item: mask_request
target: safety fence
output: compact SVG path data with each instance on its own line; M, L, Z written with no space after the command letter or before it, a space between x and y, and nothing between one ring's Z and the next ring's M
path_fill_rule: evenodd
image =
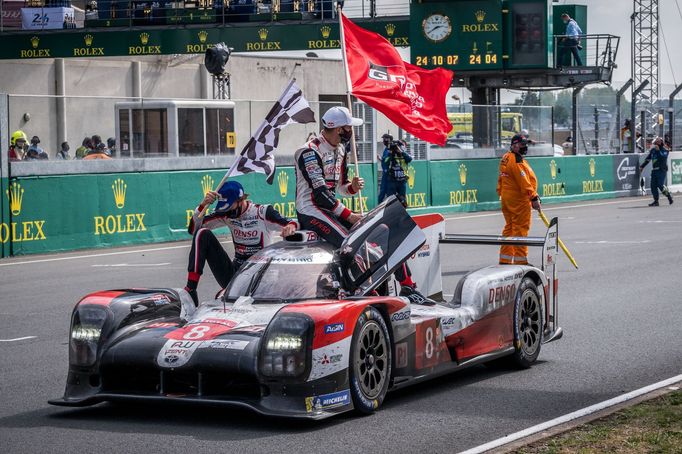
M224 171L207 170L201 171L141 172L75 175L15 177L1 181L2 189L0 239L4 256L188 239L187 226L193 210L203 197L224 176ZM500 208L496 188L499 159L472 159L467 160L413 161L408 168L407 201L413 212L433 211L444 212L492 210ZM538 190L544 204L571 201L637 195L640 177L638 165L643 155L585 156L528 158L538 178ZM266 185L262 174L252 174L238 177L253 201L273 204L284 216L295 217L295 176L293 167L279 167L276 172L273 185ZM672 153L669 180L678 189L682 189L682 153ZM364 210L373 208L377 202L376 185L368 184L361 196ZM368 182L377 182L376 164L360 164L360 174ZM360 207L360 198L343 201L357 211Z

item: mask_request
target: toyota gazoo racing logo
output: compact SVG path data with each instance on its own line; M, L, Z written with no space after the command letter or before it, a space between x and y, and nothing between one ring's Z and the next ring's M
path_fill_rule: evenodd
M370 61L369 66L368 77L373 80L381 82L389 82L395 84L397 84L401 91L403 90L406 84L407 80L405 75L399 74L391 74L389 71L389 67L377 65ZM381 85L387 88L391 85L385 84Z

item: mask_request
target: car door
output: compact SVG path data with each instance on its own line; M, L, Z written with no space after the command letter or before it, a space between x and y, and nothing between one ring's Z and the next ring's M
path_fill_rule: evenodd
M426 242L426 236L395 197L391 197L368 213L363 219L354 225L349 234L338 250L339 259L347 290L352 293L365 295L373 290L380 284Z

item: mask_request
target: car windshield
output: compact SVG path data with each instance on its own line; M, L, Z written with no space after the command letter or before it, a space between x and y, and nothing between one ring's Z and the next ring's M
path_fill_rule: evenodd
M333 256L329 248L308 245L267 248L248 259L231 281L225 292L225 299L232 302L241 296L251 296L256 301L275 301L290 302L308 299L335 298L338 280L333 274L331 265Z

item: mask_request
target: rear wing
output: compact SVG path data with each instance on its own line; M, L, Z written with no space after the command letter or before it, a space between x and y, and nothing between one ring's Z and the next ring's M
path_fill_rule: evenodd
M507 237L492 235L445 234L439 239L439 244L470 244L493 245L517 245L533 247L542 247L542 270L547 278L549 285L544 294L548 302L547 307L548 316L547 321L549 330L545 332L545 343L561 338L563 332L558 323L558 281L556 261L558 250L558 218L551 218L545 237Z

